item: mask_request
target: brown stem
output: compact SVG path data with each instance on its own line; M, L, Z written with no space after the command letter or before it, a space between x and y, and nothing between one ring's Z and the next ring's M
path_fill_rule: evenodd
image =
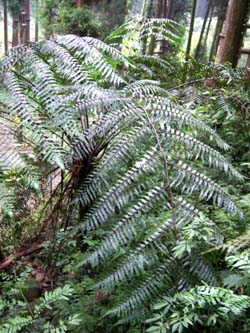
M17 253L17 254L10 258L5 259L0 265L0 270L2 270L7 267L15 261L21 258L21 257L29 255L33 253L41 250L45 245L44 243L40 243L42 244L35 245L28 249L23 250Z

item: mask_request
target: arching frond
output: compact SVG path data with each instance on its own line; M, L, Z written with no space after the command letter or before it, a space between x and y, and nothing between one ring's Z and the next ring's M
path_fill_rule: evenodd
M214 178L214 171L241 180L241 176L216 147L226 151L230 147L219 137L217 133L194 115L195 104L180 104L174 93L164 90L158 81L133 79L140 65L148 66L149 70L155 65L168 71L173 69L167 62L156 57L139 56L131 59L113 47L92 38L69 35L57 37L53 40L15 49L1 62L2 79L7 91L5 111L0 113L0 131L8 132L10 140L0 140L0 161L2 170L22 172L21 185L35 195L37 202L44 205L40 217L42 221L53 220L53 224L61 226L80 242L87 237L95 239L95 246L86 249L82 264L95 266L96 288L112 289L114 308L110 313L121 316L132 316L133 312L145 313L158 296L191 287L194 281L203 280L212 284L218 283L204 253L198 253L197 248L200 244L205 250L222 244L223 237L220 227L206 217L206 213L194 207L198 198L241 216L241 212L228 193ZM145 38L155 36L172 44L180 43L184 29L173 21L158 19L149 20L141 19L128 22L108 39L112 42L120 42L132 27L134 41L142 43ZM2 213L10 221L13 215L5 213L17 210L15 193L2 184L5 195L0 198ZM51 195L45 203L40 201L41 192L46 199L49 193L42 188L53 174ZM120 284L126 291L121 301L117 302ZM6 125L10 122L13 131L9 132ZM109 264L109 270L103 270Z

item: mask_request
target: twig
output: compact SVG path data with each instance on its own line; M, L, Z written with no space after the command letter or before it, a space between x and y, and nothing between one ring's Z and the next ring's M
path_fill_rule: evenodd
M177 89L178 89L187 85L191 85L199 82L203 82L209 80L213 80L216 78L212 77L208 77L206 78L202 78L194 80L188 81L185 82L181 84L168 89L167 90L167 91L171 91Z

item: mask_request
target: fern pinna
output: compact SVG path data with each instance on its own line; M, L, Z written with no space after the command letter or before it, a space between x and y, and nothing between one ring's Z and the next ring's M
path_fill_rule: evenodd
M212 129L195 117L187 104L180 105L172 95L160 87L159 82L133 79L136 68L135 62L123 56L120 51L96 39L68 35L58 37L54 40L13 49L1 64L1 76L7 100L1 111L1 119L6 125L10 124L16 138L22 163L15 166L15 170L23 170L24 174L31 181L22 183L22 190L29 189L29 184L36 182L41 190L30 214L33 220L48 226L53 225L79 240L94 239L99 241L95 248L88 248L83 265L91 265L97 279L96 288L109 291L113 306L110 315L143 317L153 302L162 294L173 294L179 290L190 287L197 281L202 280L209 284L216 285L217 281L207 254L210 248L223 242L223 237L218 226L194 206L200 199L223 208L230 214L242 215L224 188L213 177L213 170L218 169L230 177L242 180L241 176L223 156L222 152L230 148ZM1 196L2 215L5 223L11 223L10 217L20 220L26 218L18 213L18 202L8 206L8 198ZM12 165L1 160L3 173L8 172ZM50 178L52 188L50 192L45 188ZM12 141L9 141L10 151L16 154ZM123 295L117 300L117 295L122 291ZM39 214L33 215L37 207Z

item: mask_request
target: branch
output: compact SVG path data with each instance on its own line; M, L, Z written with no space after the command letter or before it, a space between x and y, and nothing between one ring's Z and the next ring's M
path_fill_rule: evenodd
M0 270L2 270L7 267L15 261L22 257L29 255L33 253L41 250L45 245L45 243L40 243L42 244L35 245L28 249L23 250L17 253L17 254L10 258L4 260L0 265Z

